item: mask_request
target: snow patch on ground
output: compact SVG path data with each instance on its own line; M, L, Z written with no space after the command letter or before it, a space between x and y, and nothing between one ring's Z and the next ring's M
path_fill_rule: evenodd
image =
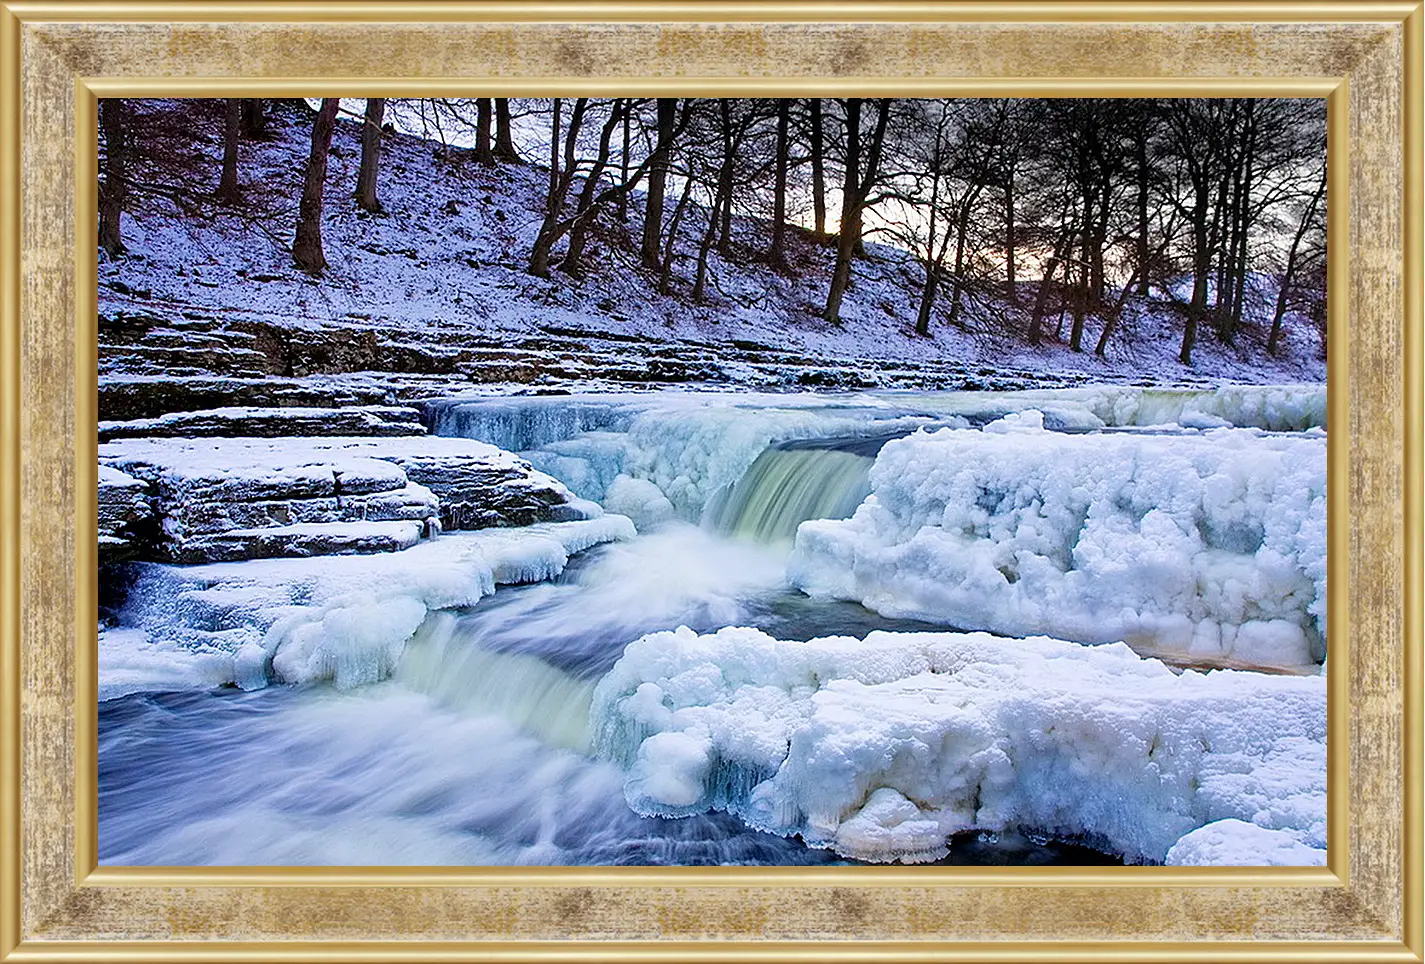
M1219 821L1245 821L1298 845L1275 853L1276 862L1319 863L1325 845L1325 677L1285 677L1234 671L1178 673L1119 644L1091 647L1045 638L1006 640L983 633L870 633L865 640L832 636L803 643L775 640L760 631L735 627L700 636L688 629L650 634L633 643L596 688L592 716L599 755L626 768L625 797L639 813L677 816L719 809L735 813L749 825L859 859L925 861L945 856L950 834L963 830L1015 828L1086 841L1140 862L1163 862L1176 843L1208 824L1219 836L1190 838L1175 855L1224 862L1239 856L1228 843L1213 851L1207 841L1223 839Z

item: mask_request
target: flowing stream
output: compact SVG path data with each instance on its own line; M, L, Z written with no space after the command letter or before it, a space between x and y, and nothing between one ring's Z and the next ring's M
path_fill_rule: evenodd
M105 864L817 864L837 861L833 854L749 829L724 813L672 819L640 817L624 803L621 771L590 756L589 705L594 686L631 641L651 631L687 626L702 632L733 625L759 627L782 640L944 627L882 617L853 603L814 601L787 586L784 565L799 522L849 516L869 493L868 472L882 443L922 426L979 424L985 420L959 408L914 408L902 397L888 402L773 400L752 396L727 406L691 401L650 413L629 397L500 399L433 406L426 414L435 432L481 439L518 452L586 497L635 519L640 536L583 552L554 581L501 589L469 609L433 613L411 639L391 680L345 692L324 685L132 695L99 707L99 856ZM1092 863L1108 858L1080 848L1009 835L957 841L950 863Z

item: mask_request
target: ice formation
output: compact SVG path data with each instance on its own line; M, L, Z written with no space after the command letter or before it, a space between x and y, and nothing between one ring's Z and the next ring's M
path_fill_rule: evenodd
M571 555L600 543L632 538L635 529L625 517L609 514L596 519L444 535L400 552L365 555L253 560L185 567L148 563L133 564L133 582L120 617L123 628L106 631L100 638L100 690L104 699L142 690L235 683L246 689L264 687L270 679L282 682L330 681L342 688L374 682L390 674L408 641L432 611L470 605L494 591L496 585L547 580L562 571Z
M1327 390L1323 383L1277 385L1224 385L1213 388L1144 388L1104 385L1059 389L1037 389L1009 392L938 392L909 394L904 403L928 412L969 415L979 421L1033 408L1046 414L1046 424L1069 429L1094 429L1108 427L1141 427L1174 425L1186 428L1244 427L1276 431L1301 431L1326 428ZM885 392L876 397L898 399L897 393Z
M1325 866L1326 851L1302 842L1300 835L1290 831L1271 829L1236 818L1219 820L1186 834L1168 852L1166 864L1178 866Z
M1119 644L1092 647L1045 638L1007 640L982 633L870 633L865 640L834 636L803 643L778 641L755 629L729 628L702 637L686 629L649 635L633 643L596 688L593 707L594 743L600 755L626 768L625 797L639 813L678 816L723 808L755 827L864 860L930 861L947 854L947 838L957 830L1019 828L1098 845L1134 861L1162 862L1182 839L1178 858L1214 857L1212 839L1198 828L1241 820L1296 845L1277 855L1312 864L1325 844L1325 680L1226 670L1178 673Z
M1310 667L1324 657L1326 622L1326 443L1321 434L1271 435L1255 430L1225 429L1164 433L1130 431L1082 435L1045 432L1037 410L1009 415L979 431L949 430L917 434L885 444L871 473L872 494L848 521L811 521L801 525L788 569L790 582L814 596L855 600L883 614L1015 636L1043 633L1084 643L1125 640L1141 652L1218 663L1290 668Z
M908 433L919 427L969 427L1029 409L1041 411L1050 428L1079 432L1118 427L1165 426L1200 429L1233 426L1283 431L1318 429L1325 425L1326 392L1323 385L1228 386L1211 389L1145 389L1113 386L1008 392L901 392L760 394L745 392L663 392L542 397L456 399L427 403L427 416L437 434L478 439L521 454L539 469L561 480L581 497L603 502L620 476L653 484L680 518L695 522L740 479L769 446L794 440L845 439ZM627 486L615 496L627 507L633 492ZM639 504L651 505L652 492L639 490Z
M898 402L859 395L832 397L814 394L764 395L749 393L663 392L620 396L593 395L553 406L547 398L495 399L432 404L431 413L436 432L479 439L517 452L537 468L561 480L581 497L602 502L611 495L620 501L635 495L626 485L621 493L612 491L620 476L653 484L681 519L698 522L711 497L731 487L771 444L796 439L838 438L911 431L926 424L968 424L952 416L917 414ZM652 490L640 489L637 499L651 505Z

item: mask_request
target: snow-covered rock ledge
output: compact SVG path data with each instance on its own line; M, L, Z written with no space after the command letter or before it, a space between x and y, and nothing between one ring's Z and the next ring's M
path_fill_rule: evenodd
M99 696L102 701L134 692L202 688L233 683L249 690L273 681L294 683L328 680L343 688L379 681L392 671L406 644L431 611L472 605L501 585L545 580L562 572L570 556L601 543L633 538L634 528L627 518L610 514L595 519L443 535L403 551L371 555L267 559L186 567L152 563L131 563L126 603L118 614L119 626L99 630Z
M425 435L426 430L420 419L420 410L411 407L366 405L335 408L268 407L229 407L198 411L175 412L156 417L119 421L99 421L98 434L101 443L123 438L152 437L264 437L358 436L371 437Z
M408 435L392 437L268 438L125 438L99 445L99 463L146 483L161 527L148 557L184 563L402 550L440 531L572 520L598 514L598 508L575 498L563 484L494 446L472 440Z
M143 538L141 527L154 516L146 498L147 487L145 483L109 466L100 465L97 477L97 538L101 564L129 554Z
M962 830L1018 828L1091 843L1138 862L1320 864L1325 856L1325 679L1230 671L1176 673L1157 660L1140 658L1122 643L1093 647L1044 638L1008 640L981 633L870 633L864 641L842 636L786 643L749 628L728 628L703 637L685 629L648 635L632 644L596 690L592 717L598 753L626 768L626 799L640 813L678 816L720 808L735 813L752 826L867 861L926 861L946 855L949 835Z
M787 568L791 583L814 596L855 600L885 615L1018 636L1042 633L1085 643L1125 640L1141 653L1221 665L1311 669L1324 658L1326 627L1326 437L1319 431L1278 436L1248 429L1069 435L1044 431L1038 411L1009 415L979 431L950 429L913 435L884 445L871 472L872 494L849 520L804 522Z

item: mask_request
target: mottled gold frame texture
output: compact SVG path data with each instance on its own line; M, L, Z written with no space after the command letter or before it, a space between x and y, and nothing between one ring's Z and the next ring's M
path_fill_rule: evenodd
M860 2L590 2L586 3L134 2L0 4L0 292L0 388L3 392L0 504L0 959L15 961L318 961L551 960L1422 961L1421 496L1421 7L1420 3ZM97 868L95 774L95 238L96 96L401 95L533 94L1282 95L1325 97L1330 121L1329 868L1019 868L337 868Z

